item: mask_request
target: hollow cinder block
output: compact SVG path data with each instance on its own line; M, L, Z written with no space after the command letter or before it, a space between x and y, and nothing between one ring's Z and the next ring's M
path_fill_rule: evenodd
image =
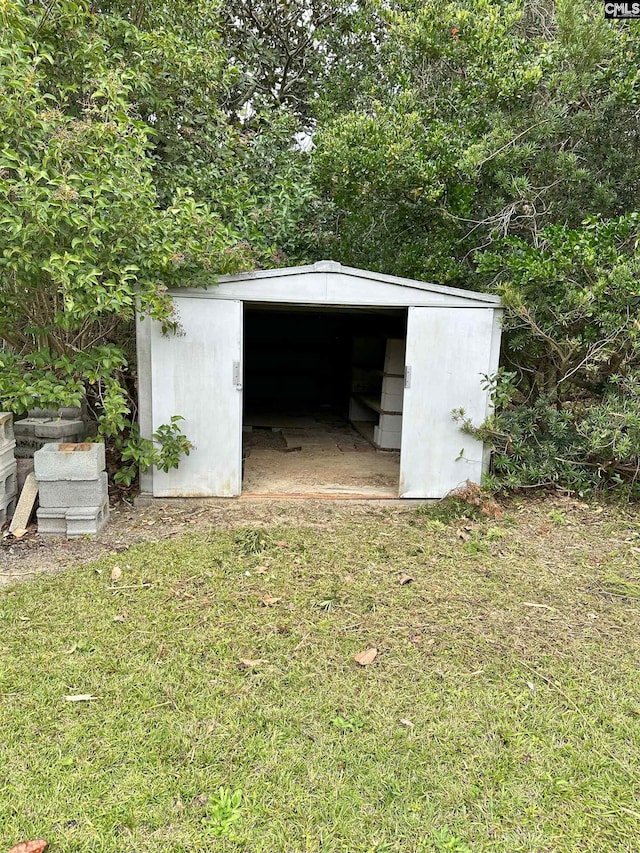
M0 469L0 503L17 495L17 465L14 460Z
M34 468L37 481L84 480L96 480L105 468L105 448L103 443L51 443L45 445L34 454Z
M29 419L34 418L42 418L50 419L58 417L57 410L50 408L34 408L28 410L27 416Z
M0 502L0 526L4 525L8 521L14 516L17 500L16 496L13 496Z
M94 507L102 505L108 498L108 490L107 473L103 472L94 480L71 480L39 481L39 502L41 507Z
M38 525L38 534L42 536L52 535L61 536L66 536L67 528L66 515L67 507L51 508L46 508L40 507L36 513Z
M87 535L94 535L100 532L107 522L109 517L109 513L108 500L101 505L96 507L71 507L67 509L66 516L66 532L68 537Z
M384 376L382 383L382 392L385 393L397 395L404 395L404 376Z
M0 412L0 446L7 442L14 442L13 416L11 412Z
M0 471L8 465L14 462L15 458L15 440L0 443Z

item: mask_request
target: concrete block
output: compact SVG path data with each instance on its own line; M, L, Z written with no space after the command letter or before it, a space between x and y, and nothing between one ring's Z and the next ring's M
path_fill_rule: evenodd
M37 511L36 515L38 524L38 534L42 536L54 535L57 536L66 536L67 528L66 515L67 507L57 508L46 508L40 507Z
M96 480L105 468L105 448L103 443L49 443L35 453L34 458L36 479L40 481L79 480Z
M34 408L28 410L27 417L31 419L32 418L43 418L50 419L58 417L57 409L49 408Z
M17 440L23 437L28 439L36 437L36 428L48 422L51 419L41 417L37 418L33 417L28 417L14 422L14 433Z
M22 458L16 459L17 473L17 491L19 494L23 487L27 477L34 469L34 463L32 458Z
M14 441L13 416L11 412L0 412L0 446L5 442L10 442Z
M381 449L396 450L401 448L401 432L385 432L376 426L374 429L374 444Z
M11 440L0 444L0 470L4 469L6 466L15 461L15 441Z
M108 520L109 516L108 500L100 506L94 507L72 507L68 508L66 513L67 535L69 537L85 535L95 535L104 527Z
M378 424L379 428L384 432L401 432L402 424L402 414L391 414L381 413Z
M19 529L26 529L32 514L38 494L38 485L32 472L27 478L23 489L21 493L11 522L10 531L14 532Z
M101 472L96 480L75 480L40 481L39 502L42 507L93 507L102 505L108 498L107 472Z
M404 395L404 376L393 376L384 376L382 383L382 392L390 394L400 395Z
M58 408L36 408L28 410L28 418L40 418L57 419L61 418L68 419L81 419L83 414L81 407L62 407Z
M384 412L393 413L402 413L403 407L403 394L396 394L386 393L383 389L381 401L381 406Z
M36 452L48 444L55 443L78 443L76 435L64 436L65 441L56 442L55 439L39 438L26 439L22 438L18 440L14 451L16 459L33 459Z
M62 407L58 409L57 416L64 419L73 420L82 419L83 415L82 409L79 407Z
M0 502L15 496L17 492L17 466L15 461L13 461L0 470Z
M71 435L79 438L83 437L85 429L84 423L81 419L77 420L71 420L55 419L36 425L35 430L35 436L38 438L54 439L60 442L66 442L67 437Z
M16 496L0 501L0 526L2 526L13 517L15 510L17 500Z
M33 438L29 439L23 438L19 438L14 452L16 459L33 459L35 452L43 447L48 442L44 439L37 439Z

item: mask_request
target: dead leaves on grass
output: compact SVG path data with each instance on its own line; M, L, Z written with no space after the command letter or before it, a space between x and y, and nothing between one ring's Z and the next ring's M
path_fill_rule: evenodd
M482 489L479 485L467 480L463 485L451 491L447 497L455 498L464 502L478 509L482 515L497 520L501 519L503 515L503 511L499 504L494 500L492 496Z
M43 839L35 839L32 840L21 842L12 847L7 853L42 853L48 845L48 842Z
M471 537L471 532L473 528L470 526L465 526L464 528L460 528L456 530L456 536L464 542L470 541Z
M406 573L401 573L398 580L399 584L402 586L412 583L415 580L412 576Z
M354 661L363 667L372 664L378 655L378 650L374 647L370 647L370 648L354 656Z
M74 695L68 695L64 697L66 701L71 702L90 702L95 700L99 697L94 696L90 694L78 694Z
M268 663L267 659L240 659L238 666L241 669L250 671L255 669Z

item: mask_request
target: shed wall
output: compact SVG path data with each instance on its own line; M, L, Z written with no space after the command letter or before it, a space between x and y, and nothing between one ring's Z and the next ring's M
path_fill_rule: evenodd
M399 285L390 280L372 281L371 275L310 269L299 273L279 276L273 271L268 276L224 281L212 290L183 290L174 292L178 318L183 328L182 335L163 335L158 324L146 318L138 323L139 415L142 435L150 438L155 430L177 413L185 418L181 427L196 447L177 469L167 473L155 470L141 477L141 490L156 496L231 496L241 493L241 447L242 393L233 378L242 367L242 301L308 305L371 307L409 307L415 318L409 327L408 350L412 371L409 407L404 410L401 495L408 497L441 498L467 478L478 483L488 458L481 445L463 434L451 416L451 409L463 406L475 422L481 422L489 411L489 395L482 387L482 376L498 369L501 309L494 298L442 289L429 290L427 285Z

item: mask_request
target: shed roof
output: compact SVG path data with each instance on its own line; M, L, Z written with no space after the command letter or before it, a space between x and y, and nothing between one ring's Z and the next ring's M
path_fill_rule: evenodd
M173 291L176 296L191 296L205 298L239 299L254 302L297 303L304 304L405 306L424 305L474 306L487 308L500 307L500 296L399 277L345 266L335 261L323 260L310 265L247 272L220 276L215 287L205 290L186 288Z

